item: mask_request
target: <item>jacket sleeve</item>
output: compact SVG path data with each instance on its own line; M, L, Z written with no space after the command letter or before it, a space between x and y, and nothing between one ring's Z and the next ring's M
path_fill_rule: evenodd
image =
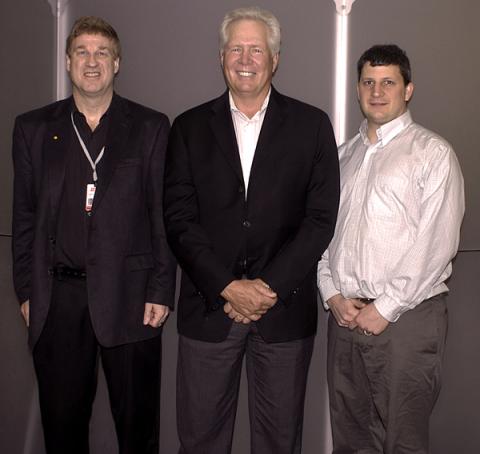
M15 122L13 137L13 146L12 150L14 171L13 205L12 228L13 278L15 291L19 302L22 303L30 299L31 285L32 252L34 235L36 203L35 197L33 168L30 150L22 123L18 117Z
M168 245L164 226L163 205L163 186L166 152L169 129L168 119L162 115L159 120L154 139L147 175L147 201L151 228L153 256L154 260L154 266L150 274L147 286L146 301L153 303L174 307L174 298L176 270L175 260Z
M200 291L200 295L209 307L216 305L221 299L219 295L223 290L235 277L216 256L207 234L200 224L199 219L199 211L196 190L190 167L189 152L182 134L180 121L176 120L173 124L168 147L165 180L165 216L167 233L170 245L182 268Z
M339 168L337 148L331 124L326 115L322 115L317 134L317 147L307 191L305 198L305 214L295 234L286 242L260 275L263 280L278 294L281 301L288 304L291 297L297 293L298 289L308 274L316 271L317 263L328 246L334 233L339 203Z

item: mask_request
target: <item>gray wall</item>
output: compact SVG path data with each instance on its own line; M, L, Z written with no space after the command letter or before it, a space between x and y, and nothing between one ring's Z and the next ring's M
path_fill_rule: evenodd
M478 352L479 336L475 326L480 315L478 270L480 264L479 209L480 184L476 182L479 166L479 139L473 128L478 114L479 96L475 89L480 67L476 59L480 32L473 22L480 15L480 4L473 0L389 0L356 0L350 18L350 56L349 99L347 107L347 128L349 137L354 133L361 118L355 98L355 60L365 48L375 43L395 42L407 49L412 61L417 91L411 105L414 116L419 122L443 135L454 145L462 165L467 187L467 214L464 225L461 248L450 284L450 329L445 361L444 387L432 419L432 449L435 454L480 453L480 437L475 409L480 405ZM11 128L16 114L44 104L53 99L53 54L54 20L46 0L2 0L0 7L0 44L2 95L0 102L0 176L4 190L0 193L0 319L0 348L4 366L0 375L0 448L4 452L41 454L43 450L34 375L25 342L26 334L19 316L10 280ZM165 112L172 119L183 110L219 94L224 88L217 57L217 28L224 12L241 4L230 0L71 0L69 17L90 14L100 15L113 24L122 40L125 55L116 87L119 93ZM333 0L271 0L258 3L273 11L283 24L283 43L280 67L274 82L279 90L322 108L332 115L335 21ZM304 435L304 453L311 454L328 453L328 419L326 414L325 361L325 314L321 313L307 395ZM161 426L162 453L176 452L174 390L176 352L175 313L164 330ZM114 454L116 447L103 377L101 373L92 423L92 454ZM242 387L234 444L236 454L248 452L249 439L245 387Z

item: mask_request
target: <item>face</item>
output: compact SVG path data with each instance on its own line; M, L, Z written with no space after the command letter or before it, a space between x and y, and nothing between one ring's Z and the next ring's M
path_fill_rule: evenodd
M105 95L110 95L113 91L113 83L114 77L119 69L119 59L114 57L112 40L100 34L82 34L73 40L70 53L66 58L67 67L73 86L73 92L77 95L87 97L101 97Z
M404 113L407 108L407 103L410 99L413 93L413 84L410 82L406 87L398 65L376 66L372 66L367 62L362 69L360 80L357 87L358 97L361 109L367 120L369 128L376 129L396 118Z
M267 27L263 22L252 20L239 20L232 23L228 28L229 38L223 50L221 61L225 78L228 86L234 97L252 99L262 102L268 92L274 72L278 64L278 54L272 56L267 42Z

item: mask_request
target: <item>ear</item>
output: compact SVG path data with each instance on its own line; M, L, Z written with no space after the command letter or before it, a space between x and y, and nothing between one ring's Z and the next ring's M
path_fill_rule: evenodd
M414 85L411 81L405 88L405 102L409 102L413 95L414 89Z
M119 58L116 58L114 61L114 74L117 74L119 70L120 62Z
M71 61L69 56L70 55L66 54L66 68L67 72L70 72L71 65Z
M220 57L220 62L222 69L224 65L224 51L221 51L219 55Z
M273 57L273 68L272 73L274 74L276 71L278 67L279 61L279 53L276 53Z

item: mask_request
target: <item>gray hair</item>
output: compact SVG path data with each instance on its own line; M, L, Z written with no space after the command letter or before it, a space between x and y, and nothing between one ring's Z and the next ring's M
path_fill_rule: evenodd
M256 6L237 8L229 12L225 15L219 30L219 45L221 55L228 40L228 27L234 22L240 20L253 20L263 22L267 27L267 39L269 48L272 56L277 54L280 52L281 40L281 30L279 21L270 11L264 10Z

